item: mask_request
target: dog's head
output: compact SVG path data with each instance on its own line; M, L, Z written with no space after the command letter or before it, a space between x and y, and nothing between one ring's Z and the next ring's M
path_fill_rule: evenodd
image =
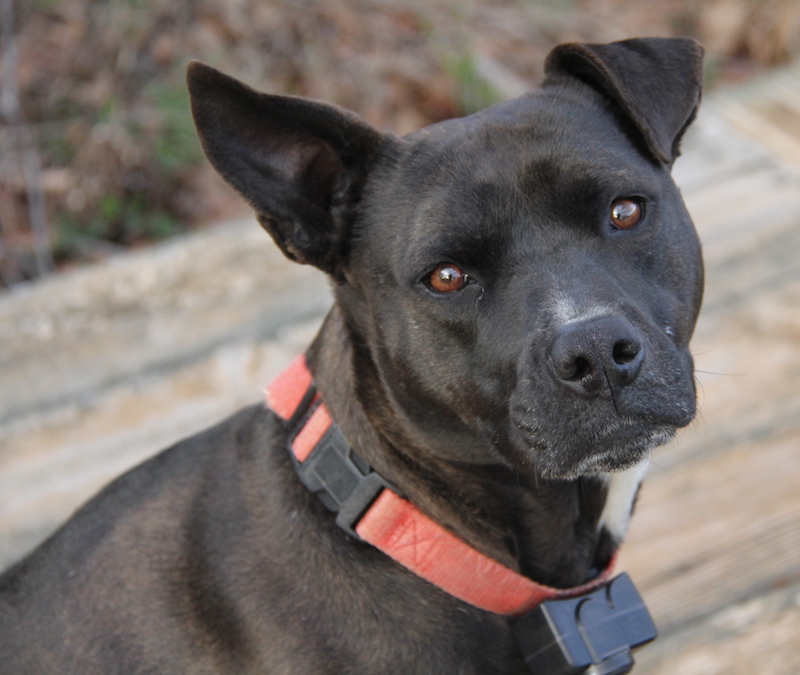
M261 94L204 65L190 65L189 80L194 116L206 153L221 175L254 207L262 224L289 258L319 267L333 278L337 305L344 316L354 351L358 394L374 415L373 422L394 445L418 448L450 461L510 465L522 472L560 479L630 467L694 418L696 404L689 345L703 290L699 241L670 173L682 134L694 116L700 97L702 49L690 40L642 39L604 45L561 45L549 55L542 89L462 119L446 121L401 138L381 133L348 111L306 99Z

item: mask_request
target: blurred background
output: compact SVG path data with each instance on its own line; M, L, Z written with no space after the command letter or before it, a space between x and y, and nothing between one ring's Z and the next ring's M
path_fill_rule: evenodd
M189 58L202 59L264 90L317 97L354 109L375 125L403 134L424 124L467 113L541 80L543 59L556 43L575 40L604 42L634 35L693 36L707 47L707 85L750 77L764 69L787 62L800 51L800 4L794 0L625 0L320 0L0 0L0 124L0 285L6 286L84 261L97 259L126 247L139 246L233 215L239 206L203 160L190 117L183 75Z
M661 632L658 640L639 654L637 673L657 675L796 675L800 670L800 66L800 0L317 0L0 0L0 570L32 548L107 481L167 445L260 398L260 388L310 342L331 301L323 275L285 260L248 212L205 162L194 131L184 79L187 61L199 58L262 90L321 98L355 110L373 124L400 134L522 93L539 84L547 51L563 41L608 41L643 35L696 37L706 48L704 103L673 172L704 243L707 281L704 309L693 341L701 415L676 441L656 451L620 563L641 589Z

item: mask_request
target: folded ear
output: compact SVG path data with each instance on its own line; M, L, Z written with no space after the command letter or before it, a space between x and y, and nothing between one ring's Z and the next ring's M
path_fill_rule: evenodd
M334 275L346 249L353 207L357 201L371 163L387 138L353 113L334 106L296 97L263 94L204 64L191 62L187 75L193 116L205 153L218 172L256 211L260 222L290 259L314 265Z
M567 75L583 81L613 100L633 126L648 150L657 161L670 166L678 156L681 137L695 115L701 98L703 48L696 41L689 39L647 38L628 40L606 44L564 44L553 49L545 63L545 71L551 81L557 77Z

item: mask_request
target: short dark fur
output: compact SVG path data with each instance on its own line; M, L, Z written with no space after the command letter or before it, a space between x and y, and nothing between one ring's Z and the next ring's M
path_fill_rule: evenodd
M257 211L260 220L289 258L324 269L332 279L335 303L308 355L319 390L345 435L357 451L426 513L481 551L542 583L565 587L584 582L608 562L619 542L598 523L608 490L601 473L631 467L695 416L695 399L689 343L701 301L702 269L699 242L669 170L700 99L701 48L689 40L645 39L607 45L563 45L550 55L542 89L467 118L440 123L401 139L379 132L349 112L310 100L261 94L204 65L191 64L189 82L197 128L211 162ZM431 586L371 547L347 538L321 504L300 485L285 449L286 430L263 405L256 405L168 450L111 484L43 545L0 578L0 673L220 673L507 674L524 672L505 617L475 609ZM457 293L438 295L425 281L440 262L458 265L471 281ZM646 204L643 222L629 230L614 229L608 217L612 202L632 196Z

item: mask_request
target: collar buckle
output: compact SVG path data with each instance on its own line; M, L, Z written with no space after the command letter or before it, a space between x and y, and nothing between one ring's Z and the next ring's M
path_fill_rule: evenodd
M567 599L547 600L512 623L512 629L526 664L531 672L559 675L622 675L631 671L634 664L631 650L657 638L657 630L641 597L627 574L623 573L593 592Z
M307 489L315 494L329 511L336 513L336 524L348 534L357 540L362 540L355 530L359 520L385 488L397 490L355 453L335 423L331 422L318 442L302 462L298 460L294 445L306 422L322 404L318 402L307 411L304 420L295 429L288 439L287 446L300 479Z

